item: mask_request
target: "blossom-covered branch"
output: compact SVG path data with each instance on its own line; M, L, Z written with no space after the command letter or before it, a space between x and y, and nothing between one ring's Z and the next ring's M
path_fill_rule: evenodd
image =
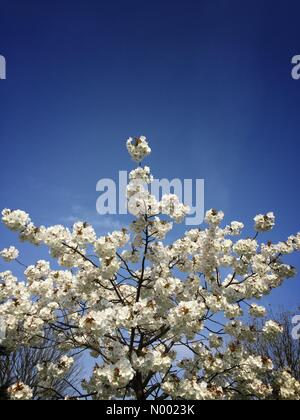
M175 223L181 223L190 210L174 194L164 195L160 201L150 194L148 186L153 180L149 166L142 167L141 161L151 153L146 137L127 140L127 149L138 167L131 172L127 192L129 210L134 219L129 228L98 237L93 227L84 222L75 223L72 230L60 225L49 227L35 226L28 214L20 210L2 210L2 221L9 229L18 233L21 240L36 245L47 245L52 258L56 260L61 268L54 270L49 262L42 260L24 270L25 280L18 280L11 271L0 272L0 316L4 321L6 333L2 345L13 350L21 346L38 345L44 338L45 329L55 331L58 348L67 351L89 351L95 362L93 374L81 383L85 393L78 393L77 398L112 399L166 399L300 399L300 385L287 371L274 369L271 360L252 354L244 343L254 342L259 335L270 341L281 333L282 327L274 321L267 321L260 330L243 321L243 316L264 317L266 310L257 302L295 274L295 268L284 262L284 256L300 250L300 234L288 238L283 243L258 242L258 234L274 229L275 219L273 213L255 216L253 238L240 239L244 225L235 221L223 227L224 213L213 209L206 213L206 228L189 230L172 244L163 242ZM73 361L69 357L56 365L42 366L38 368L42 386L47 389L52 381L71 367ZM32 393L25 384L15 384L9 391L14 399L32 398ZM9 263L19 258L19 252L14 246L3 250L0 254Z

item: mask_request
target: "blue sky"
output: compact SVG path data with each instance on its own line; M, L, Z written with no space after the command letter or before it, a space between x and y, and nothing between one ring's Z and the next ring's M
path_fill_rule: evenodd
M55 224L81 217L96 222L99 232L119 226L119 217L100 219L96 215L95 204L98 196L95 187L99 178L117 178L119 169L130 170L132 165L124 147L126 138L131 135L145 134L149 137L153 151L148 163L157 177L204 178L206 182L205 203L207 209L212 207L224 209L227 221L242 220L250 230L255 214L272 210L277 214L278 226L271 236L272 241L282 239L300 230L299 215L299 128L300 82L291 78L291 57L300 53L299 36L300 1L175 0L127 1L66 0L38 1L0 0L0 53L7 59L7 80L0 82L0 139L1 149L0 184L0 207L21 208L29 212L37 224ZM299 305L300 275L297 281L290 282L273 294L272 303L293 307ZM0 226L0 249L14 242L14 237ZM23 262L30 263L41 254L24 247ZM300 259L298 254L290 261L300 269ZM0 262L0 271L8 268Z

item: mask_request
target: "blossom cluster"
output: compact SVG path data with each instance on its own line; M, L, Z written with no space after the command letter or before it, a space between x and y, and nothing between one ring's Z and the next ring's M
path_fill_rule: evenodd
M31 400L33 396L33 392L29 386L24 384L24 383L19 382L9 387L8 392L9 396L11 400Z
M56 363L52 362L43 362L37 365L38 379L39 386L46 390L48 389L51 390L51 386L59 379L63 378L66 373L70 370L73 365L74 361L73 357L63 356Z
M18 278L9 270L0 273L0 318L4 320L6 333L3 343L8 349L15 349L19 346L38 346L45 337L45 331L54 330L57 338L56 347L64 351L87 351L95 361L93 374L82 382L83 393L78 394L78 398L110 399L120 398L143 399L163 398L182 399L300 399L300 384L286 371L276 371L269 359L249 353L245 344L255 342L260 335L271 341L282 331L282 326L267 320L261 331L245 322L245 316L264 317L267 310L257 302L295 275L295 268L284 262L284 256L300 250L300 233L277 243L258 241L258 233L272 230L276 221L273 212L255 217L255 229L253 238L241 238L244 226L239 220L223 226L224 212L213 209L208 211L205 218L206 226L202 229L191 229L173 242L163 242L175 223L181 223L189 209L173 195L166 195L159 201L149 193L147 186L154 180L149 167L140 166L131 172L127 192L129 209L135 218L128 228L112 232L104 236L98 236L94 228L84 221L76 223L71 230L61 225L48 227L35 225L27 213L20 210L2 210L2 221L7 228L19 234L20 241L49 248L50 261L40 260L24 269L24 278ZM37 368L41 386L47 389L72 366L73 358L65 357L56 363L40 364ZM151 151L146 138L128 139L127 148L132 158L139 164ZM31 399L33 394L26 384L17 383L8 390L13 399ZM19 258L19 252L12 247L2 251L1 255L7 263Z
M3 249L4 250L0 251L0 255L6 262L10 262L15 260L18 258L19 254L19 252L15 247L11 246L11 247Z
M127 141L127 149L129 153L133 160L140 162L147 156L151 153L151 149L149 145L145 136L141 136L135 139L131 138L130 137Z

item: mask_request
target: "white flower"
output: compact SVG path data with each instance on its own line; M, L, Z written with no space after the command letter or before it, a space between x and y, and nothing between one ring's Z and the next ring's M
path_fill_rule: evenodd
M250 257L256 254L256 253L258 246L256 240L248 239L244 240L239 240L233 247L233 251L239 255L239 256L243 256Z
M108 258L115 257L118 248L125 246L130 239L126 229L121 230L123 231L116 231L106 236L101 237L95 241L94 245L95 251L98 256L102 258Z
M300 400L300 383L294 378L292 376L288 371L284 370L282 371L277 373L275 380L276 385L279 387L279 392L281 399L286 400Z
M204 304L196 301L190 301L188 302L184 301L179 303L179 305L170 311L168 321L171 327L173 332L177 335L181 335L185 331L187 336L192 337L195 332L201 330L202 326L201 319L204 313L206 308Z
M135 139L131 138L130 137L127 141L127 149L133 160L140 162L147 156L151 153L151 149L148 144L147 140L145 136L141 136Z
M228 305L225 311L225 317L231 319L240 317L243 315L243 311L242 310L239 306L240 305Z
M258 317L256 318L263 317L266 315L266 309L264 307L256 305L257 304L252 304L250 308L249 312L252 317Z
M146 349L142 349L139 353L139 357L137 354L134 354L133 359L133 366L135 370L140 370L144 372L164 372L168 370L172 363L172 362L176 355L174 352L166 353L164 346L158 346L156 350L150 351Z
M73 229L73 239L80 245L84 245L89 243L93 243L96 239L96 234L92 226L84 222L78 222L74 224Z
M272 320L268 320L262 330L265 337L271 340L275 338L280 334L283 332L283 327L276 322Z
M0 253L0 255L6 262L10 262L16 260L18 257L19 256L19 252L15 247L11 246L11 247L3 249Z
M96 380L103 383L117 388L121 387L125 387L130 381L133 377L135 373L128 359L125 358L110 366L105 366L98 368L94 371L94 376Z
M173 227L173 223L169 223L160 219L161 218L155 217L154 220L149 223L149 235L150 235L160 240L164 239L169 231L171 231Z
M68 370L71 368L74 363L74 359L65 355L61 357L58 363L58 365L61 369Z
M241 232L244 228L244 224L240 222L234 221L225 229L225 230L228 235L237 236L241 234Z
M259 214L261 215L257 215L254 219L255 223L255 230L259 232L263 232L272 230L274 228L275 224L275 217L273 212L270 212L265 215Z
M15 384L8 389L8 393L12 401L13 400L31 400L33 396L33 393L30 387L21 382L19 382Z
M300 233L296 234L298 235L293 235L288 238L288 243L292 246L294 251L296 251L300 250Z
M9 209L4 209L2 212L2 220L5 225L11 230L16 231L22 231L30 222L31 221L28 214L23 211L19 210L17 210L13 211Z
M60 358L57 362L49 362L45 361L38 364L37 366L39 385L45 388L51 388L53 383L59 379L65 377L66 373L70 370L74 363L74 359L65 355Z
M138 180L147 184L149 184L153 182L153 176L151 175L150 168L147 166L146 166L143 168L140 167L130 172L129 177L130 180Z
M217 348L215 349L222 347L223 343L223 338L215 334L209 334L209 344L211 348Z
M189 206L187 206L181 203L180 202L177 196L173 194L167 194L162 197L162 199L160 203L161 212L166 215L168 215L173 219L174 219L176 223L181 223L186 216L189 212L190 210Z
M215 226L219 226L222 221L224 217L224 213L222 211L218 211L214 209L212 209L206 212L205 222L210 225Z
M37 262L35 266L30 266L26 269L24 273L30 284L34 281L36 281L45 280L50 273L50 263L46 261L42 260L41 260Z
M181 283L178 279L172 278L171 277L165 278L159 277L156 281L154 287L155 291L157 292L158 296L164 298L168 298L178 290L180 289Z

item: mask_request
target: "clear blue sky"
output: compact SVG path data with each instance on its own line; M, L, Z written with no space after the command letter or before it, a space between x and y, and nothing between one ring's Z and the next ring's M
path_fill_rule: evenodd
M146 134L154 151L148 163L157 177L204 178L206 182L206 208L222 208L226 213L226 220L241 220L251 227L253 215L273 209L278 219L277 229L270 237L275 241L300 230L299 215L299 134L300 82L291 79L291 57L300 53L299 32L300 1L228 0L153 0L149 1L121 0L43 0L0 0L0 53L7 58L7 81L0 81L0 132L1 152L0 181L0 207L21 208L29 212L37 223L54 224L80 217L97 221L99 232L120 222L118 218L99 220L95 210L97 181L104 177L116 178L118 169L130 169L132 165L124 147L124 142L129 135ZM297 281L289 282L273 296L272 303L299 306L300 275ZM0 226L0 248L13 243L13 236ZM25 246L23 258L27 264L39 254L36 249L32 254ZM298 255L291 260L300 269L300 259ZM8 268L0 262L0 271Z

